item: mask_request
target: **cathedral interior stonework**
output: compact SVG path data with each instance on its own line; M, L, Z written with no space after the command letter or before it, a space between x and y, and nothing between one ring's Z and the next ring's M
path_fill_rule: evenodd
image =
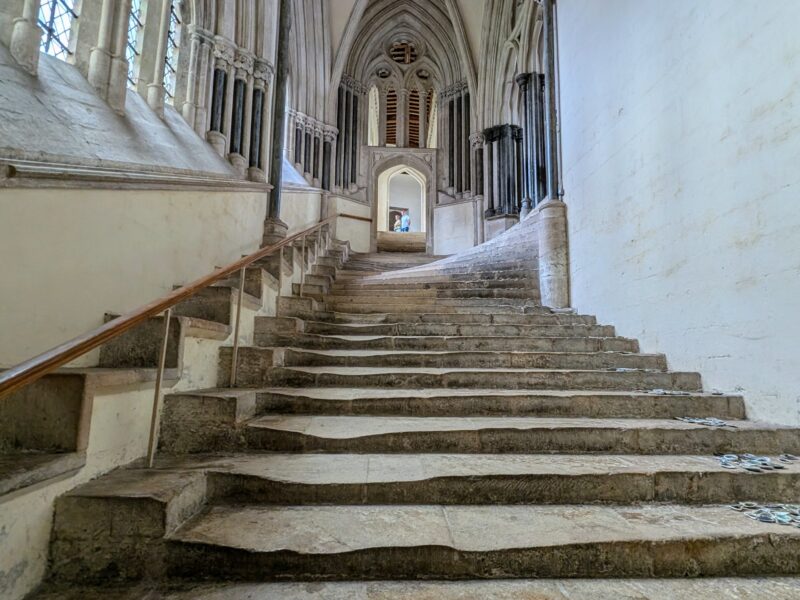
M139 0L0 0L0 527L1 600L421 600L427 598L521 600L792 600L800 597L800 212L796 200L800 146L800 2L794 0Z

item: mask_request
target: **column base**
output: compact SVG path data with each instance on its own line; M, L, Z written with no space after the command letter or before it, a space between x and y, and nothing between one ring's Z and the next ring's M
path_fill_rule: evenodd
M163 117L164 111L164 99L165 91L163 85L159 84L149 84L147 87L147 101L152 110L157 113L161 117Z
M569 275L569 264L566 203L558 199L549 199L538 206L535 212L538 216L539 264L539 274L542 304L554 308L567 308L570 304Z
M286 238L288 230L288 225L279 219L267 217L264 222L264 232L262 238L262 247L273 245Z
M486 219L484 234L486 240L491 240L519 223L519 217L516 215L500 214Z
M484 211L484 218L488 219L494 217L496 213L494 208L489 208Z
M247 175L247 171L248 167L247 160L245 157L238 153L230 153L227 158L231 164L236 170L240 177L245 178Z
M206 134L206 139L209 144L211 144L214 149L220 156L224 156L225 152L226 142L226 138L221 132L215 131L208 131Z
M107 102L114 112L120 115L125 115L125 106L127 95L128 62L126 58L114 57L111 62L110 71L110 77L108 87Z
M520 220L525 219L531 211L533 206L530 198L526 197L522 201L520 211Z
M14 19L14 23L9 46L12 55L18 64L31 75L37 75L42 31L35 22L33 23L24 18Z
M98 47L93 47L90 53L87 80L103 99L107 99L112 55L106 50Z
M257 167L249 167L248 172L248 180L261 183L266 183L266 173L261 169Z

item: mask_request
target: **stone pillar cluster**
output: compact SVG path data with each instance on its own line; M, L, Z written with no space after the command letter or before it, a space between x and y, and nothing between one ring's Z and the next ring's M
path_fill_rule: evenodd
M515 125L506 124L486 129L483 133L484 147L483 152L484 160L483 175L486 204L485 217L502 216L518 215L522 206L524 191L524 179L523 172L526 167L524 161L522 129Z
M440 146L444 149L446 156L445 164L446 168L445 186L449 194L458 197L469 195L474 193L472 174L475 169L475 157L471 151L471 129L470 125L471 107L471 99L466 82L462 82L444 89L440 97L440 110L439 114L440 132Z
M337 130L323 122L293 110L288 110L287 115L288 122L287 130L286 156L312 185L331 191L331 161Z
M368 91L365 86L351 77L345 75L342 79L338 92L337 124L338 136L336 147L336 154L334 182L334 187L346 191L355 189L358 181L360 148L366 138L366 110L361 109L367 106L367 95Z
M189 66L197 71L189 74L190 85L186 92L186 99L181 109L187 119L193 116L195 129L200 133L205 131L206 138L221 156L225 156L242 176L257 181L265 181L265 157L268 141L265 131L269 119L267 97L273 70L269 63L217 36L213 38L198 30L194 30Z

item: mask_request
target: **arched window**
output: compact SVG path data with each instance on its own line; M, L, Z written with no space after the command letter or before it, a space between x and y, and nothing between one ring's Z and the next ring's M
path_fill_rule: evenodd
M182 22L179 15L174 2L171 2L169 27L168 31L163 84L167 97L167 102L172 104L174 100L176 81L178 58L178 54L180 43L181 26Z
M66 60L72 53L69 46L71 29L74 20L78 18L74 0L41 0L39 12L38 23L44 32L41 44L41 51L62 60Z
M129 87L134 88L137 83L140 64L141 44L143 25L142 4L142 0L132 0L128 26L128 30L126 56L128 63L128 79Z
M368 146L378 146L380 143L379 126L380 114L380 101L379 92L377 86L373 86L369 92L369 106L368 129Z

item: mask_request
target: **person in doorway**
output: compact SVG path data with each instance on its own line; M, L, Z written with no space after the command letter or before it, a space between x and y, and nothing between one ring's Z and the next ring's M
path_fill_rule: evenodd
M395 220L392 228L394 232L400 232L402 227L401 221L401 217L398 213L396 216L395 214Z
M410 228L411 220L407 210L403 210L401 220L401 232L409 232Z

